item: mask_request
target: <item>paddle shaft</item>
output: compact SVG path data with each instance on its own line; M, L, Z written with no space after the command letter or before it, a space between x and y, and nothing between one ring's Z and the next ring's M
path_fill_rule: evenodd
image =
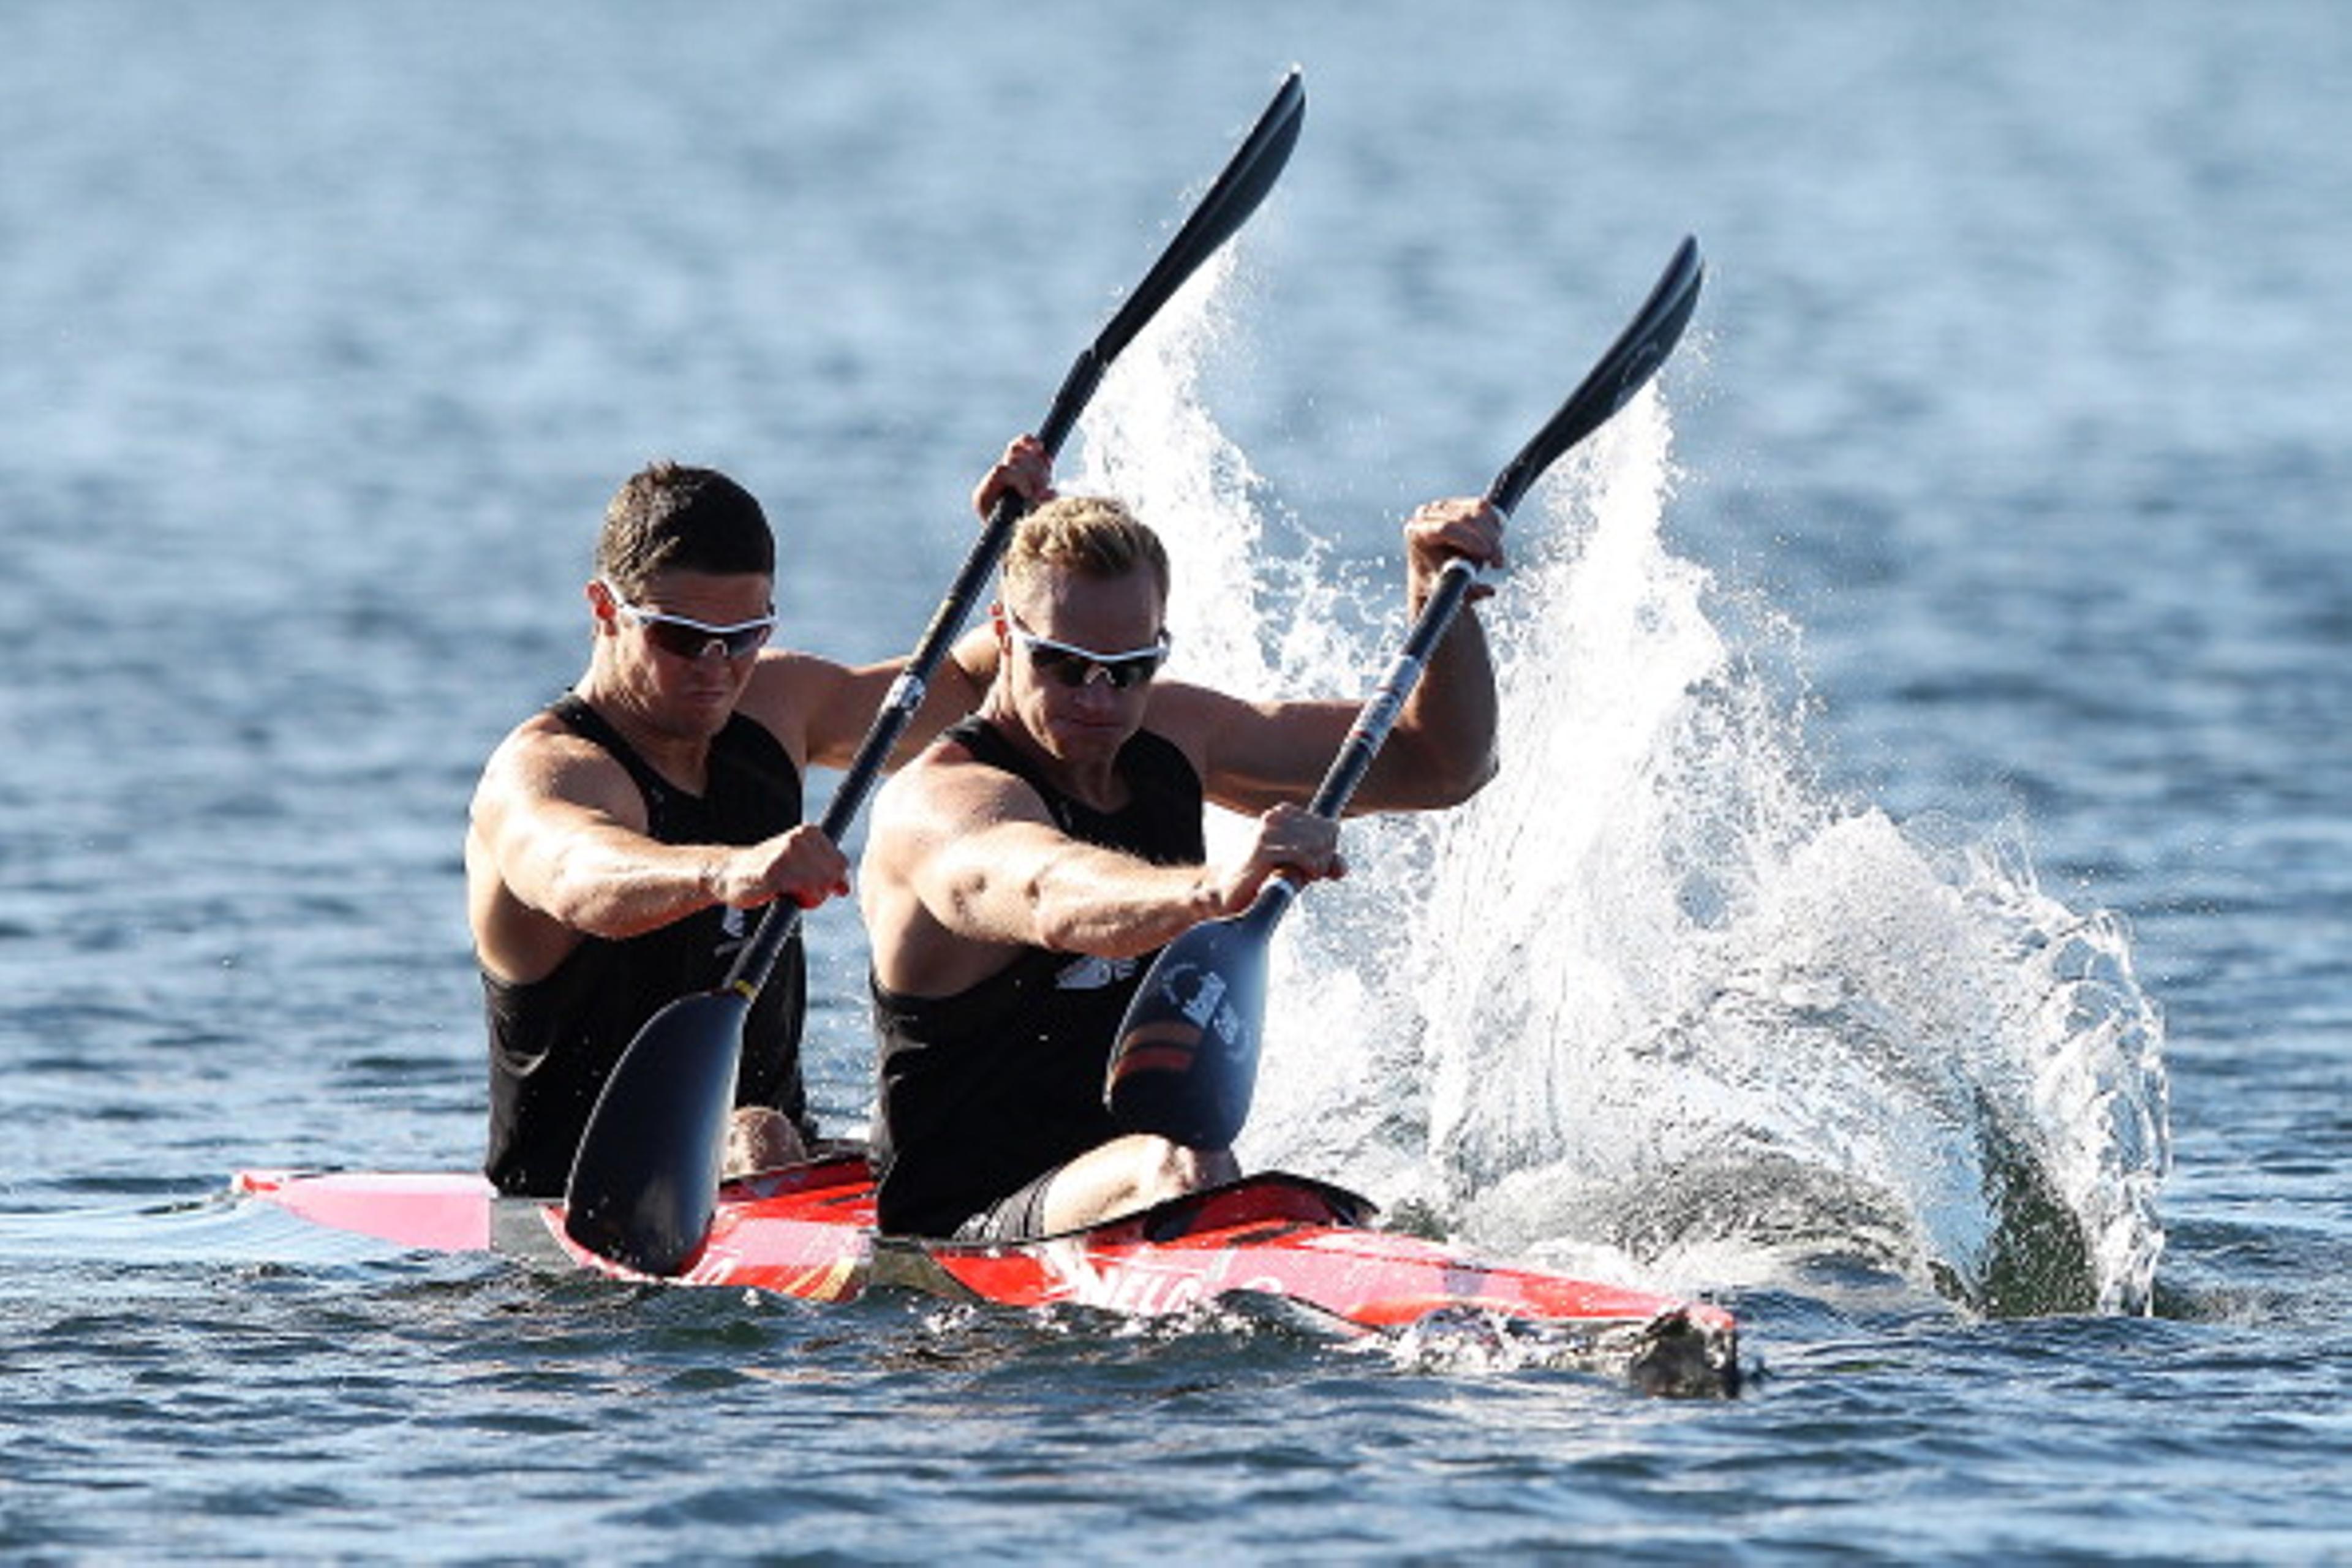
M1695 306L1703 272L1696 240L1686 236L1632 322L1537 434L1499 470L1485 494L1489 504L1507 517L1552 463L1612 416L1650 378L1673 347ZM1394 662L1364 706L1309 804L1308 810L1326 818L1339 818L1379 753L1477 577L1475 564L1458 557L1447 563L1422 607ZM1299 889L1295 879L1277 876L1259 895L1286 908Z
M835 844L842 842L926 697L929 684L978 599L1027 505L1019 496L1001 496L908 661L892 685L818 825ZM771 904L720 985L752 997L763 986L783 948L800 927L803 912L798 905ZM1056 455L1106 369L1089 347L1074 366L1037 437L1050 455Z
M1377 757L1426 668L1428 658L1454 619L1476 577L1476 567L1458 557L1448 563L1413 624L1402 648L1372 696L1367 700L1307 806L1313 815L1334 819L1339 817ZM1270 932L1303 888L1295 878L1278 871L1263 884L1244 917L1254 929Z
M1696 240L1685 237L1633 322L1549 420L1496 476L1485 496L1496 511L1507 516L1553 462L1613 416L1648 380L1671 349L1696 303L1701 271ZM1476 578L1475 565L1459 557L1445 564L1386 676L1364 707L1309 804L1312 813L1338 818L1372 763Z

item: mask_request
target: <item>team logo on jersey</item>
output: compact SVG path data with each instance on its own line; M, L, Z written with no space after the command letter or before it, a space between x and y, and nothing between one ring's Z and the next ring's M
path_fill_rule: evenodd
M1063 967L1056 974L1055 984L1058 990L1083 991L1101 989L1125 980L1136 972L1139 961L1133 958L1107 958L1091 955L1080 955Z
M726 960L745 945L748 937L749 911L733 906L723 906L719 924L720 939L714 948L714 957Z

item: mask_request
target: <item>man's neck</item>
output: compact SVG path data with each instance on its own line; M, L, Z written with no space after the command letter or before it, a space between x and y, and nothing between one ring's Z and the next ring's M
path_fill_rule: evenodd
M707 783L710 741L705 736L681 736L651 724L638 709L597 683L593 671L574 686L574 692L621 735L634 752L667 781L689 794L700 795Z
M1129 789L1118 770L1116 753L1108 757L1069 759L1053 752L1013 714L991 700L983 702L979 715L1030 762L1039 776L1059 793L1093 810L1108 813L1125 805Z

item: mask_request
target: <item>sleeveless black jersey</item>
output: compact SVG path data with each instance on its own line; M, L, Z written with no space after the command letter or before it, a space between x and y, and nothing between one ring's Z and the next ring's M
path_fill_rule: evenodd
M551 974L530 984L509 984L483 973L489 1039L489 1138L485 1171L502 1194L560 1197L596 1098L625 1047L654 1012L678 997L712 989L720 983L761 912L713 907L625 941L585 937ZM576 694L567 693L548 707L573 732L604 749L626 769L646 801L648 836L663 843L751 844L786 830L802 820L801 776L778 741L760 723L736 713L711 743L704 794L694 796L665 780ZM799 1059L805 984L803 956L797 933L782 951L748 1019L736 1103L773 1106L812 1135Z
M880 1084L874 1144L880 1229L889 1233L947 1237L970 1217L1045 1172L1118 1134L1101 1100L1115 1030L1153 954L1115 961L1032 947L971 989L943 998L906 997L873 983ZM1191 763L1171 742L1145 731L1129 739L1115 761L1130 798L1119 812L1098 813L1050 787L1015 747L977 716L946 732L982 763L1018 776L1037 791L1056 826L1074 837L1169 865L1203 862L1202 785Z

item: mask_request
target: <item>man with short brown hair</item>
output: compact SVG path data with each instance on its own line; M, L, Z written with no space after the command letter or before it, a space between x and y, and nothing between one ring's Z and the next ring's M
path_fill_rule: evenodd
M848 889L846 861L817 826L801 822L805 769L849 763L904 660L856 668L765 646L773 628L774 540L757 500L729 478L709 469L657 462L625 481L609 507L585 595L593 642L588 668L571 690L509 732L488 762L474 796L466 847L469 915L491 1036L488 1174L501 1193L560 1196L592 1109L621 1054L647 1019L669 1001L719 985L762 904L784 897L809 908ZM795 938L761 994L746 1028L729 1168L753 1169L798 1158L813 1134L799 1064L804 963ZM975 633L943 665L898 752L901 759L975 702L991 679L994 644ZM1042 447L1016 441L974 494L983 514L1008 489L1034 501L1049 494Z

